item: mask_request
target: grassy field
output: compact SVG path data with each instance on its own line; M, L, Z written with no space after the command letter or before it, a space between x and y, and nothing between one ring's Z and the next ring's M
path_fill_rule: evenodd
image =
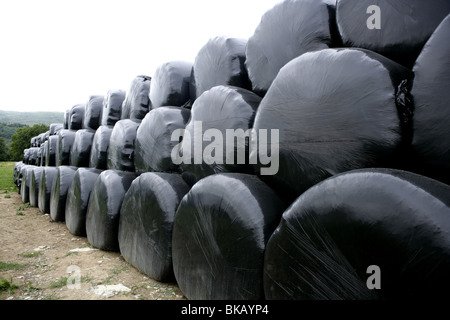
M9 191L7 192L13 191L17 192L17 187L15 186L14 181L13 173L15 162L0 162L0 192L5 193L5 191Z

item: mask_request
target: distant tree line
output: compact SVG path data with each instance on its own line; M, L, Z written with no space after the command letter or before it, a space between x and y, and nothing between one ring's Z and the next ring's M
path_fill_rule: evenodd
M22 160L23 156L23 151L28 148L30 148L30 144L31 138L36 136L49 130L49 126L42 124L36 124L32 126L28 126L20 124L10 124L0 123L0 161L18 161ZM8 147L7 141L9 135L12 131L10 130L14 131L10 137L11 142Z

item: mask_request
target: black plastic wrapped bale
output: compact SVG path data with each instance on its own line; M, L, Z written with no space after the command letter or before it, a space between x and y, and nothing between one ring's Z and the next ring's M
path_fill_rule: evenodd
M66 226L73 235L80 236L86 236L86 214L91 192L98 177L102 171L97 169L89 168L79 168L75 173L71 184L67 192L66 198L65 217Z
M38 139L37 141L39 144L39 146L43 146L42 145L45 141L45 137L46 133L45 132L38 135Z
M107 251L119 251L118 232L121 206L125 195L132 182L136 177L136 173L116 170L104 170L98 177L93 188L89 202L86 217L86 230L88 242L93 246L99 249Z
M222 85L227 85L239 87L246 89L251 89L251 85L245 65L245 50L248 40L235 38L230 38L219 36L210 39L200 50L195 59L192 69L191 76L190 99L192 103L204 92L215 86Z
M367 169L349 172L332 177L313 187L300 196L283 214L281 222L267 244L264 268L264 285L266 298L271 299L353 300L357 299L410 300L449 299L450 271L450 187L435 180L404 171L389 169Z
M101 124L104 99L103 95L93 95L89 97L87 102L85 106L85 112L83 122L83 129L90 129L95 131Z
M143 75L139 75L133 79L131 86L122 105L121 115L121 119L142 120L151 108L151 103L149 95L150 93L151 77Z
M72 107L70 112L69 125L68 129L73 130L78 130L83 128L83 123L85 111L85 104L77 104Z
M102 118L101 122L101 126L114 126L116 122L121 119L122 109L122 105L124 101L127 93L123 90L109 90L104 100L103 105Z
M45 165L48 166L56 166L56 156L59 140L59 136L57 135L51 135L53 136L49 136L45 151L46 152L45 161Z
M22 175L21 186L21 196L23 203L29 203L30 187L32 179L32 171L36 167L32 165L28 165L23 167L21 171Z
M407 67L411 68L424 45L433 32L440 23L450 12L450 2L446 0L435 0L431 3L423 0L400 1L396 0L337 0L337 23L344 46L364 48L377 52Z
M30 165L38 165L37 163L38 153L40 149L41 148L35 147L30 147L29 150L28 161Z
M140 124L138 121L128 119L124 119L119 121L115 124L111 134L109 146L107 163L108 169L114 169L124 171L135 171L134 160L135 143L137 131Z
M55 135L57 135L60 130L63 129L63 124L59 123L51 123L49 127L49 134L50 136Z
M42 143L40 147L41 153L41 161L40 165L43 166L45 166L46 162L46 157L48 141L46 141Z
M41 212L49 214L50 212L50 200L53 182L54 178L56 177L57 171L57 167L52 167L46 166L43 171L41 177L39 189L38 200L38 206Z
M120 212L118 239L121 254L126 261L148 276L158 281L166 282L174 280L172 260L172 231L176 211L181 200L190 189L178 173L152 173L148 172L142 174L134 180L124 197Z
M36 147L40 147L41 143L41 140L42 134L40 134L36 136L35 139L35 145Z
M70 153L70 165L78 167L89 167L90 159L90 155L92 147L93 139L96 131L89 129L81 129L76 132L73 144Z
M178 161L182 170L190 172L199 178L216 173L229 172L235 172L250 173L249 158L249 144L250 134L256 111L262 99L252 92L245 89L231 86L216 86L204 92L194 103L191 110L191 117L182 138Z
M306 53L290 62L283 67L259 106L255 119L254 126L257 140L253 141L251 158L255 160L257 152L259 157L270 150L272 159L268 165L263 165L259 159L254 166L258 174L264 175L264 180L294 199L308 188L332 175L350 170L371 167L400 167L405 163L404 152L410 145L412 133L411 127L412 107L409 89L412 73L402 66L378 54L362 49L326 49L319 51Z
M278 224L284 208L278 196L256 176L236 173L226 173L209 176L197 182L181 201L175 216L172 241L172 255L175 278L181 290L188 299L211 300L251 300L264 298L263 285L263 263L265 246L271 234Z
M179 138L172 139L172 134L176 134L176 130L184 130L189 120L191 113L189 109L170 106L164 106L150 111L142 121L137 131L135 144L134 163L136 172L140 173L150 171L175 172L179 172L179 166L173 162L172 155L174 148L179 148Z
M78 168L71 166L59 166L55 177L53 181L50 199L50 215L53 221L65 221L65 212L67 196L68 191L70 187L75 174Z
M448 138L450 134L450 108L449 104L450 94L450 44L449 40L450 28L450 15L441 23L424 47L415 64L414 69L415 76L412 91L415 106L414 117L414 135L412 145L418 162L414 169L420 173L450 184L450 143Z
M32 137L30 140L30 146L32 147L36 147L36 141L37 137Z
M169 61L157 67L151 82L150 95L151 104L153 109L163 106L184 106L190 99L190 79L192 67L192 63L184 61Z
M29 164L30 150L30 148L25 148L27 149L24 149L23 153L23 157L22 159L23 163L28 164Z
M38 149L36 157L36 166L40 166L43 165L41 161L42 159L42 155L43 149L42 147L38 147Z
M67 165L65 166L70 165L71 149L75 140L76 130L74 130L62 129L58 134L57 152L56 157L56 166Z
M43 171L44 171L44 167L35 167L30 171L32 171L31 176L31 180L29 188L29 200L30 206L34 207L38 207L39 191L40 187L40 183Z
M63 123L63 129L69 129L69 125L70 119L71 109L67 109L64 114Z
M89 167L103 170L107 170L108 152L110 142L110 138L113 130L112 126L103 125L99 127L96 131L93 139L92 144L89 163Z
M18 161L20 162L15 162L14 167L13 176L15 185L19 187L19 180L20 172L21 168L25 165L22 161Z
M21 194L21 199L23 196L23 188L25 187L24 185L26 178L26 170L30 166L22 162L23 164L18 170L17 182L18 190L18 194ZM28 199L29 201L29 198Z
M262 16L261 20L254 33L248 40L245 62L254 92L262 96L266 93L281 68L291 60L307 52L324 49L340 44L335 19L335 1L323 0L287 0L280 2Z
M50 134L50 130L49 130L45 132L43 136L43 140L41 140L45 142L48 141Z

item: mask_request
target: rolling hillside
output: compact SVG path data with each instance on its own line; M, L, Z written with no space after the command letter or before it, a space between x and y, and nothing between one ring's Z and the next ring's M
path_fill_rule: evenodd
M64 119L64 112L24 112L8 111L0 110L0 122L7 123L18 123L27 125L31 126L35 124L42 124L49 125L52 123L62 123Z

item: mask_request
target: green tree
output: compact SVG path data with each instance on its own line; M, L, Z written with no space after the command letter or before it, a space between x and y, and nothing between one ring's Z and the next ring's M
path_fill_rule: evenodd
M18 128L15 134L11 137L11 141L9 153L10 159L13 161L18 161L22 160L23 156L23 151L26 149L31 147L30 142L32 138L36 136L49 130L49 126L42 124L36 124L31 127L29 126Z
M0 137L0 161L8 161L9 159L8 152L8 148L3 137Z

